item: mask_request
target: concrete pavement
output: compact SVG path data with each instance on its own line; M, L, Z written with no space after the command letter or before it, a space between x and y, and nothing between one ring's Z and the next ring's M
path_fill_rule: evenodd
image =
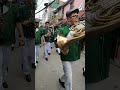
M31 69L32 77L32 82L26 82L26 81L22 72L20 64L20 53L19 48L16 48L12 53L12 58L9 65L9 73L8 82L9 88L4 90L64 90L60 85L58 81L59 77L63 74L63 69L62 64L60 58L60 56L56 53L55 49L56 48L52 49L52 52L47 61L43 58L43 47L40 48L40 53L39 62L37 66L36 71L33 70L35 69ZM81 60L77 61L73 66L73 90L85 90L85 79L82 74L82 69L85 65L84 66L85 62L84 54L81 54Z
M12 58L9 64L8 80L8 87L10 88L4 90L34 90L35 86L35 70L31 68L31 72L32 82L27 82L24 77L24 75L21 68L20 57L20 50L21 49L17 48L12 52L12 55L11 53Z
M40 48L40 55L39 62L37 66L36 71L33 70L35 69L31 69L32 77L32 82L29 83L25 81L24 76L21 69L20 64L20 53L18 48L13 52L12 53L12 60L10 61L9 68L9 75L8 80L9 88L4 90L64 90L60 85L58 81L59 77L63 74L62 63L61 63L59 55L55 52L55 49L52 49L52 52L47 61L43 58L43 48L44 47ZM86 90L120 90L120 68L117 67L113 64L111 64L110 67L110 77L100 82L87 85L86 86ZM73 65L73 73L76 73L74 74L73 75L73 90L85 90L85 79L82 74L82 68L83 68L85 63L84 54L81 54L81 60L80 60Z
M35 85L36 89L34 90L64 90L61 86L58 81L59 77L61 77L63 74L63 69L62 64L60 58L60 56L56 53L55 49L56 48L52 49L52 53L51 54L48 58L48 61L45 60L43 54L43 48L44 47L40 48L40 56L38 65L36 70L35 77ZM78 61L74 63L72 67L73 67L73 90L85 90L85 79L82 74L82 68L84 67L85 61L84 54L81 54L81 60Z

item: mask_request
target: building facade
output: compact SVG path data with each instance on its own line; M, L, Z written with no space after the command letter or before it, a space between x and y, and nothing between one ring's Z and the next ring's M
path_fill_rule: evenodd
M57 19L57 24L65 23L66 21L66 12L70 10L71 9L79 8L78 9L80 10L79 15L80 19L81 17L85 17L85 0L69 0L65 2L59 1L60 6L59 4L59 6L54 12L55 15L58 20Z

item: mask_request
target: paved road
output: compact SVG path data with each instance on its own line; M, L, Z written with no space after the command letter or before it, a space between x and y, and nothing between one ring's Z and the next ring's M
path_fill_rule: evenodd
M12 60L10 61L9 68L9 75L8 80L9 88L5 90L35 90L33 89L38 90L64 90L60 85L58 81L59 77L63 74L62 63L61 63L59 55L55 52L55 49L52 49L52 52L50 56L49 55L49 60L47 61L44 60L43 55L43 48L44 47L40 48L40 55L39 62L37 66L36 70L35 72L32 68L31 70L32 76L32 82L29 83L25 81L24 76L21 69L20 64L20 54L19 49L15 49L13 53L12 51ZM74 62L73 69L73 73L76 73L74 74L73 75L73 90L85 90L85 79L82 74L82 68L83 68L85 63L84 54L81 54L81 60L80 60L75 63Z
M44 60L43 55L43 48L40 48L40 54L39 63L36 70L35 78L36 86L36 90L64 90L60 85L58 81L59 77L61 77L63 73L63 69L62 64L60 58L60 57L55 51L55 49L53 49L51 54L48 58L48 61ZM82 68L83 68L85 63L84 63L85 61L83 53L81 56L81 60L78 61L73 64L73 90L85 90L85 79L82 74Z
M25 81L27 80L24 79L24 74L22 72L20 62L20 53L19 49L15 49L12 53L12 58L9 64L9 69L8 78L8 82L9 88L4 90L34 90L35 86L35 73L34 69L31 69L31 74L32 72L31 76L32 78L32 82L29 83Z
M12 60L10 61L9 70L9 75L8 80L9 88L5 90L64 90L60 85L58 81L58 79L63 73L62 66L59 55L55 52L55 49L53 49L51 55L49 57L49 61L45 61L43 57L43 48L40 48L40 54L39 63L38 63L36 71L35 72L32 68L31 70L32 76L32 82L30 83L26 82L24 78L24 76L21 70L20 63L19 49L15 49L15 50L12 54ZM103 90L101 89L110 90L120 90L120 68L115 67L112 63L110 66L110 77L98 83L86 85L86 90ZM82 67L84 67L85 62L84 58L84 54L81 54L81 60L80 60L73 65L73 73L76 73L73 76L73 90L85 90L85 79L82 74Z

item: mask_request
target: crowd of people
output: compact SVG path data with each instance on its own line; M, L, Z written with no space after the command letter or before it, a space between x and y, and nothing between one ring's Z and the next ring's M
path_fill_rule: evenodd
M70 34L70 30L69 28L74 25L76 25L76 23L80 22L79 19L78 15L79 11L79 9L72 9L66 13L67 19L67 23L65 23L60 27L57 26L53 27L50 26L50 22L49 21L45 22L45 27L39 27L39 22L40 21L36 20L36 38L35 42L36 42L35 48L36 52L35 53L36 57L36 61L38 62L37 60L40 60L38 59L39 55L39 49L40 45L43 45L44 49L44 58L47 62L48 60L48 55L52 54L51 53L51 49L53 48L53 44L51 43L54 43L56 48L56 52L60 55L60 58L62 62L63 66L64 75L59 78L59 81L62 87L66 89L64 90L72 90L72 65L73 63L78 61L80 58L81 51L83 50L83 40L84 34L82 38L80 37L74 40L70 43L69 42L65 44L64 43L58 44L60 45L56 44L59 42L57 42L60 36L61 37L71 38ZM67 48L69 51L66 53L64 53L64 50L63 48ZM84 26L84 23L81 24ZM85 33L84 31L83 33ZM62 49L63 51L61 51ZM78 32L77 33L78 35Z
M34 14L35 16L34 10L34 6L32 2L32 0L24 0L24 4L19 4L14 2L14 3L10 0L2 0L2 2L0 2L1 5L0 12L1 17L0 18L0 44L0 90L4 90L4 88L8 88L7 78L8 76L9 64L11 57L11 52L14 50L15 44L17 41L15 37L15 34L16 30L18 31L19 39L18 38L20 51L21 61L21 68L25 76L25 80L28 82L31 82L31 78L30 67L32 67L34 69L36 69L37 64L40 60L39 59L39 51L41 46L45 47L44 48L43 54L44 52L44 58L47 62L49 60L48 55L52 54L51 53L51 49L54 48L54 43L56 47L56 52L59 54L63 65L64 75L59 78L59 81L63 88L65 88L65 90L72 90L72 68L71 66L72 64L80 59L80 54L83 49L82 45L83 43L83 41L79 38L76 39L70 43L69 42L69 46L67 42L65 45L61 44L58 45L57 42L59 36L63 37L70 38L69 33L69 28L79 22L78 13L79 13L79 9L73 9L67 12L66 15L67 19L67 23L61 26L62 27L56 26L51 26L51 25L50 21L46 21L44 26L39 25L39 20L35 19L35 22L34 19ZM65 48L69 49L68 50L68 51L65 55L63 51L60 51ZM31 66L30 65L29 63L31 63Z

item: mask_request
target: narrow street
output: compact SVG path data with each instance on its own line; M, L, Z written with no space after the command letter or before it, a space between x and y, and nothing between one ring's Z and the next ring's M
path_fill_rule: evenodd
M31 69L31 74L32 72L31 76L32 78L32 82L28 82L26 81L23 73L21 68L20 53L20 49L19 48L15 48L15 49L12 53L12 58L10 62L9 63L8 79L8 89L4 89L7 90L34 90L35 86L35 73L34 69Z
M9 75L8 82L9 88L5 90L34 90L35 87L35 90L64 90L61 86L58 81L59 77L63 74L62 62L61 64L60 56L56 53L55 48L53 49L52 50L51 54L48 59L48 61L46 61L43 57L43 47L41 47L40 50L40 55L39 62L36 69L35 73L34 74L34 69L31 69L32 75L32 82L26 82L26 81L22 72L20 65L20 53L18 48L13 51L12 54L12 60L10 61L9 68ZM81 56L81 60L78 61L73 64L73 90L85 90L85 79L83 75L82 74L82 67L83 69L85 62L84 55L82 52Z
M36 88L35 90L64 90L60 85L58 81L59 77L61 77L63 73L63 69L62 64L60 58L60 56L56 53L55 49L52 49L52 53L51 54L48 58L48 61L46 61L43 57L43 48L40 48L40 54L39 63L36 70L35 78L35 82ZM72 67L73 67L73 90L85 90L85 79L82 74L82 68L83 68L85 63L84 54L81 54L81 60L78 61L74 63Z

